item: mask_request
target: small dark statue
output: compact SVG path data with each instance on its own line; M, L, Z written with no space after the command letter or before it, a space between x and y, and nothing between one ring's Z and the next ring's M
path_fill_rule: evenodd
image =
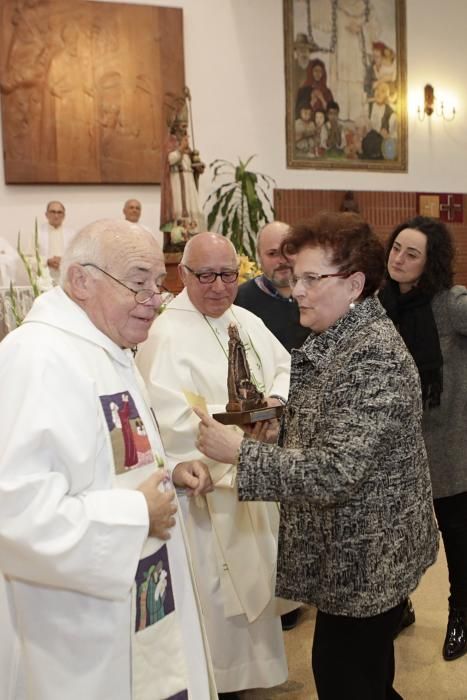
M259 391L251 380L251 375L247 359L244 345L240 338L237 326L231 323L228 328L229 338L228 371L228 378L227 380L229 400L225 411L230 412L250 411L254 409L265 408L267 404L262 393Z

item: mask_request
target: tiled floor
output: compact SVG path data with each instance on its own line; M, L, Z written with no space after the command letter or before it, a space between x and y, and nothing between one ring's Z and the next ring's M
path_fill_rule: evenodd
M430 568L412 597L416 613L416 623L401 634L396 642L396 674L395 687L405 700L467 700L467 655L455 661L448 663L442 659L441 650L446 629L448 585L446 565L442 550L436 565ZM311 642L314 626L315 611L308 607L304 612L297 627L293 630L285 633L285 637L289 666L289 680L283 685L270 690L248 691L242 694L242 700L318 700L310 667Z

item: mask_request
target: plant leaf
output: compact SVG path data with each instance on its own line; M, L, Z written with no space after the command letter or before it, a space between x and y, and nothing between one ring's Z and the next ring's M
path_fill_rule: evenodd
M222 199L218 199L213 206L207 217L207 224L209 231L213 225L214 227L214 224L217 218L219 210L222 204Z
M207 218L209 229L216 225L222 234L230 238L238 253L249 256L253 261L255 257L257 234L261 225L271 220L275 216L269 191L276 184L274 179L267 175L248 170L249 165L256 155L252 155L243 161L239 156L237 164L221 159L216 159L209 165L213 172L213 181L220 177L226 180L208 196L204 205L211 207Z

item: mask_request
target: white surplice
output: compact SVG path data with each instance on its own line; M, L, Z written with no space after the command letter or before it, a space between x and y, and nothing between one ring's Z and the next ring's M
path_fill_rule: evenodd
M9 287L10 283L16 284L17 282L16 278L18 270L17 269L20 259L18 253L6 239L0 236L0 287Z
M228 341L228 324L236 323L245 346L253 380L265 395L277 394L287 398L290 372L290 355L259 318L243 308L233 306L218 319L205 317L194 308L185 289L154 322L148 340L139 348L137 363L147 384L152 404L156 411L165 449L172 466L183 460L201 459L208 464L217 489L205 498L180 498L185 517L218 689L222 692L277 685L287 678L287 670L280 620L276 613L274 593L277 546L278 506L274 503L239 503L235 480L235 467L207 459L194 447L199 420L190 409L184 391L204 397L209 413L223 412L227 403Z
M38 237L39 251L42 256L47 259L55 256L62 257L66 246L75 234L74 230L64 225L55 228L51 226L46 222L38 226Z
M55 228L49 225L47 221L38 227L38 241L40 254L45 264L48 259L54 257L62 257L65 249L76 232L72 229L64 225ZM57 284L60 276L59 270L53 268L49 268L49 272L52 279Z
M203 626L185 542L182 518L178 517L167 543L147 536L149 523L145 497L135 488L166 460L144 387L129 350L121 349L93 325L87 315L58 287L38 298L24 323L0 344L0 382L3 399L0 410L0 569L6 580L0 582L0 627L10 640L0 646L0 697L4 700L205 700L216 698Z

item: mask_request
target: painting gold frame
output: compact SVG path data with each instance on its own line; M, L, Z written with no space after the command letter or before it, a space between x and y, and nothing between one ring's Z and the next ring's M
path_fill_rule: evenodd
M335 169L363 171L407 172L406 8L404 0L283 0L285 47L287 162L289 168L314 169Z

